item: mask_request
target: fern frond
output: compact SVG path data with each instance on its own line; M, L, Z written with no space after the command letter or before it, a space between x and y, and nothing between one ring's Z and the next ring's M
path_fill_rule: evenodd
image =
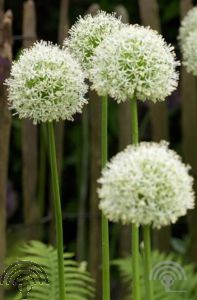
M185 280L176 280L171 288L171 291L166 291L165 287L161 284L161 278L157 280L153 280L154 290L154 300L181 300L185 299L190 300L197 300L197 273L195 273L194 266L191 264L184 264L180 256L176 254L172 253L168 254L159 253L158 251L154 251L152 257L153 267L157 265L158 263L170 261L173 262L178 263L186 276ZM128 297L124 300L130 299L132 291L132 276L131 257L121 259L117 259L112 262L112 265L118 267L122 281L128 288ZM145 287L143 279L143 258L141 258L140 263L140 272L141 282L142 296L142 300L146 300L146 296Z
M23 260L38 264L40 266L41 266L46 273L48 277L49 284L36 284L32 286L32 289L28 295L28 300L59 300L58 277L58 271L57 250L50 245L48 246L38 241L32 241L21 247L21 256L16 258L12 258L12 261ZM71 253L65 253L64 256L65 281L66 295L66 300L85 300L94 298L94 280L90 276L86 269L86 264L77 262L73 259L74 255ZM21 295L17 294L17 295L8 300L17 300L21 299Z

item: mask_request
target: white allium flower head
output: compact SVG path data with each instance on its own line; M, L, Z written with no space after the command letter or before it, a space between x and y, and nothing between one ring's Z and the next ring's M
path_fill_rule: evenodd
M197 76L197 30L193 31L192 31L184 41L184 42L182 45L183 61L183 65L185 65L188 72L193 74L193 75Z
M135 97L143 101L150 100L154 102L158 101L162 101L177 88L178 75L175 69L179 64L175 59L175 55L173 47L167 45L161 35L147 27L135 25L127 26L109 36L96 48L94 56L92 60L92 67L90 70L90 79L93 83L92 88L96 90L100 96L108 94L119 102Z
M81 111L83 106L86 101L84 96L87 91L87 88L84 82L85 77L77 61L71 56L67 50L63 51L59 47L48 42L40 41L42 42L37 42L30 48L24 50L17 61L13 63L11 70L11 76L5 83L8 87L8 93L9 107L15 111L19 116L19 118L27 118L32 119L35 124L40 122L66 120L72 120L74 114Z
M64 46L68 47L71 52L77 57L84 69L88 69L91 58L96 48L102 41L102 40L113 32L119 30L123 26L124 26L120 19L116 18L115 14L109 14L103 11L99 11L96 15L87 14L84 18L80 17L77 22L73 25L69 31L69 36L64 42Z
M181 46L182 48L182 46L185 41L185 40L189 35L189 34L197 29L197 7L193 7L193 8L189 10L189 11L183 19L181 23L181 26L179 32L179 38Z
M179 156L174 151L169 149L168 142L154 143L143 142L136 146L129 146L123 151L116 155L106 166L102 171L102 175L99 181L101 185L98 191L100 202L99 207L107 218L114 222L120 222L124 224L149 225L158 228L176 222L178 218L185 215L188 209L192 209L194 205L193 179L189 174L189 167L184 164Z

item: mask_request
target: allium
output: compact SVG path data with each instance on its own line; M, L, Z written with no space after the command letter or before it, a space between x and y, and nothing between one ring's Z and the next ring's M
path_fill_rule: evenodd
M183 20L182 20L180 29L179 34L179 38L181 45L182 46L185 41L185 40L189 35L189 34L197 29L197 7L195 7L190 10L189 11Z
M123 26L124 26L120 19L116 19L115 14L109 14L102 11L97 14L93 16L89 14L84 17L85 18L80 17L77 22L73 25L69 31L69 38L65 40L64 45L69 48L70 51L77 57L84 69L87 69L91 60L92 55L93 55L96 48L102 41L105 38L113 32L119 30Z
M175 60L175 54L172 46L168 46L161 35L151 29L136 25L127 26L107 38L99 45L95 51L95 55L92 61L92 67L90 70L90 79L93 83L93 88L97 91L99 95L104 95L108 94L119 102L124 101L130 98L136 97L141 100L162 101L176 89L177 85L178 75L175 69L178 64Z
M98 191L100 200L100 208L109 220L126 224L133 223L139 225L151 225L157 228L167 225L171 223L175 223L178 218L185 215L188 209L192 209L194 206L193 178L189 175L189 167L184 164L176 153L168 148L167 142L153 143L142 142L137 146L129 146L123 151L116 155L106 166L102 172L102 177L98 180L101 185Z
M191 32L186 39L185 39L183 44L182 44L183 62L183 63L186 67L188 72L193 74L193 75L197 76L197 30L192 32Z
M13 109L20 118L27 118L32 119L35 124L40 122L64 120L72 120L74 114L81 111L83 106L86 101L84 97L87 90L84 80L85 80L84 75L77 61L71 56L67 50L63 51L56 45L42 41L34 44L32 48L24 50L19 58L19 60L13 63L11 71L11 77L5 82L8 87L8 97L10 109Z

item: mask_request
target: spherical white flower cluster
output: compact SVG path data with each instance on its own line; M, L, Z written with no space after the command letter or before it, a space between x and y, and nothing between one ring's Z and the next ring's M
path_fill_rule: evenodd
M145 27L136 25L126 26L108 37L96 48L94 56L92 60L92 67L90 70L90 79L93 83L93 88L97 91L99 95L104 95L108 94L119 102L135 97L141 100L162 101L176 89L177 85L178 75L175 69L178 64L175 60L175 55L172 47L167 45L161 36L157 32Z
M64 46L68 47L71 52L77 57L84 69L88 69L91 58L94 53L95 49L102 41L102 40L113 32L119 30L123 26L124 26L120 19L116 19L115 14L109 14L105 12L101 11L93 16L89 14L84 17L85 18L80 17L77 22L73 25L69 31L69 37L64 42Z
M191 32L182 45L183 57L184 60L182 64L186 66L188 72L193 74L193 75L197 76L197 30L192 32Z
M186 67L188 72L191 73L196 76L197 74L197 49L196 51L197 43L197 39L196 41L197 35L197 7L194 7L188 12L186 16L183 20L180 27L179 36L180 44L183 56L183 63Z
M197 30L197 7L193 7L193 8L189 10L189 11L184 18L181 23L181 26L179 32L179 38L181 45L182 46L186 39L189 35L192 32L196 30Z
M116 155L107 165L102 172L102 177L98 180L101 185L98 191L100 202L100 208L108 219L115 222L120 222L124 224L128 224L133 223L137 225L151 225L157 228L173 223L181 216L185 215L188 209L192 209L194 206L193 178L189 175L189 167L184 165L179 156L173 151L169 149L167 142L153 143L142 142L137 146L129 146L123 151Z
M84 82L85 77L77 61L69 54L67 50L61 50L58 46L42 41L34 44L32 48L24 50L19 58L19 60L13 63L11 71L11 76L5 83L8 87L8 94L9 106L18 114L20 118L27 118L32 119L35 124L40 122L64 120L72 120L74 114L81 111L83 106L86 101L84 96L87 91L87 88Z

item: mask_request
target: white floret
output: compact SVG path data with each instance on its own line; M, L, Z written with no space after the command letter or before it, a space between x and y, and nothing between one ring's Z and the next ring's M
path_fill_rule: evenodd
M193 75L197 76L197 30L192 32L191 32L186 39L185 39L183 44L182 44L183 62L183 63L186 67L188 72L193 74Z
M92 59L92 66L90 69L90 79L93 83L92 88L96 90L100 96L108 94L119 102L125 101L134 97L143 101L148 100L155 102L162 101L176 89L178 84L178 75L175 68L180 64L175 59L175 55L173 47L167 45L161 35L147 27L135 25L127 26L109 36L96 48L94 57Z
M197 29L197 8L196 6L189 10L189 11L183 19L181 23L180 29L179 32L179 38L181 46L181 48L189 34L191 33Z
M116 18L115 14L111 14L101 11L96 14L96 15L92 16L91 14L86 15L84 18L80 17L77 22L73 25L69 31L69 37L64 42L64 46L69 48L69 49L77 58L83 67L84 69L88 69L90 64L91 58L96 48L103 40L105 38L112 33L118 30L123 26L124 26L120 19L121 18Z
M123 224L150 225L157 228L176 222L178 218L185 215L188 209L192 209L194 205L193 178L189 174L189 167L184 164L176 153L168 148L167 142L157 143L150 143L144 142L136 146L129 146L123 151L116 155L107 165L102 172L102 177L98 180L101 185L98 191L100 202L99 207L107 218L114 222L120 222Z
M32 119L34 123L64 120L72 120L75 113L82 111L82 107L86 102L84 96L87 91L87 87L84 82L85 80L85 76L78 62L71 55L67 50L62 50L56 45L42 41L34 44L32 48L24 50L17 61L13 63L11 70L11 76L5 83L8 87L8 95L9 107L21 118L27 118Z

